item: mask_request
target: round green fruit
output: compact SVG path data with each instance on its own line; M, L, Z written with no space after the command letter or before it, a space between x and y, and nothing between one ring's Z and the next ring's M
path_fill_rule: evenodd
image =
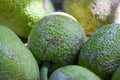
M102 80L98 77L92 72L87 69L80 66L72 65L68 65L70 66L65 66L57 69L57 70L52 73L49 79L50 80Z
M107 25L106 25L97 30L89 39L82 48L79 55L78 64L85 67L89 69L95 73L103 79L107 80L111 80L110 79L113 73L116 69L116 68L120 66L120 45L119 47L120 43L120 25L118 24L109 24Z
M46 62L44 61L50 62L51 68L50 66L50 71L52 71L56 69L61 66L64 66L70 64L75 64L77 61L78 52L79 50L85 42L86 40L86 36L84 32L84 30L80 25L75 18L68 14L61 12L57 12L50 14L42 19L36 23L31 32L28 39L28 47L32 52L36 59L41 62Z
M2 25L6 25L14 31L18 36L26 38L28 37L29 33L31 30L33 26L38 20L42 18L49 13L53 12L54 10L53 6L50 0L0 0L0 22Z
M39 69L36 61L32 54L25 46L22 42L13 31L8 28L4 26L1 26L0 24L0 80L40 80L39 71Z

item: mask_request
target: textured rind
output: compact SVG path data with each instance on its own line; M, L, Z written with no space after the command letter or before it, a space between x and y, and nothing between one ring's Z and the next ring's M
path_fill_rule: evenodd
M33 54L38 60L43 61L50 61L51 63L51 71L52 71L57 68L61 66L77 63L76 62L78 54L78 51L85 42L86 41L86 37L83 29L80 25L73 17L71 18L68 14L60 12L54 12L56 13L49 14L49 15L45 17L41 20L36 23L29 36L28 41L28 47L32 52Z
M118 66L120 66L120 45L119 47L120 43L120 25L118 24L108 24L110 25L106 25L102 27L94 33L92 37L89 38L89 39L82 48L80 52L79 57L78 64L87 68L96 73L97 75L106 80L110 80L111 76Z
M113 75L111 80L120 80L120 67L117 69L116 70Z
M102 80L100 78L96 76L93 72L90 71L85 68L84 68L80 66L70 65L68 66L62 67L57 69L57 70L52 73L49 79L50 80Z
M93 34L94 30L95 31L102 26L106 24L112 23L114 19L114 13L120 1L120 0L65 0L64 3L63 7L65 12L66 12L72 15L80 22L81 26L83 26L84 29L88 36Z
M0 23L4 25L6 25L10 28L16 33L20 36L26 38L28 37L29 33L31 30L35 22L36 22L40 19L42 18L49 13L54 12L54 9L52 3L51 4L50 0L0 0Z
M1 26L0 24L0 80L40 80L39 73L39 71L37 63L31 52L29 51L21 41L11 30L4 26Z

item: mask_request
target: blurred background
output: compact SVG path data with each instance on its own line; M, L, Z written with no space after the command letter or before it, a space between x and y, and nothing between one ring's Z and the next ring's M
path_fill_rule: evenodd
M63 11L62 7L63 1L64 0L51 0L54 6L56 11Z

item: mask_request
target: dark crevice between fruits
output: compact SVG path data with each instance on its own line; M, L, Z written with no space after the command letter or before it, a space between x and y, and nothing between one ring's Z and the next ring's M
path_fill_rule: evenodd
M19 37L23 43L27 43L27 39L22 37Z
M56 11L63 11L62 7L63 1L64 0L51 0L54 6Z

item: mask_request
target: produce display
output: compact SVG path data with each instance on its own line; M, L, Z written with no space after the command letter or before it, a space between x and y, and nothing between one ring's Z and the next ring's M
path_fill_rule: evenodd
M120 0L0 0L0 80L120 80Z

